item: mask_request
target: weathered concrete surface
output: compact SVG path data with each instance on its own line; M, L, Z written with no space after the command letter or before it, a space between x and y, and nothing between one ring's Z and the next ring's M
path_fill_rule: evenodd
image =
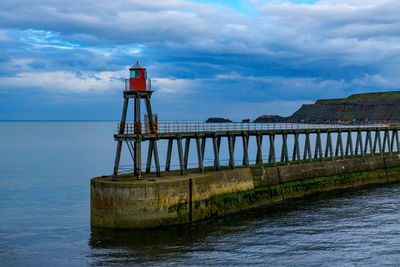
M232 194L232 193L250 190L255 188L249 167L230 171L215 172L206 174L192 174L184 177L180 176L163 177L154 181L143 180L139 181L130 176L120 176L120 180L116 182L111 181L110 177L93 178L91 182L91 224L95 226L117 228L130 228L153 227L163 225L186 223L191 221L192 214L190 205L194 202L204 202L215 196ZM208 205L195 214L195 220L210 216L214 212L211 206Z
M150 175L139 181L129 175L121 175L119 181L112 182L110 177L99 177L91 179L91 226L114 228L138 228L187 223L219 215L226 214L258 206L284 201L284 200L336 189L400 181L400 155L391 155L309 163L285 166L258 168L240 168L217 172L209 172L205 174L190 174L186 176L164 176L160 178L155 178ZM151 176L156 181L148 181Z

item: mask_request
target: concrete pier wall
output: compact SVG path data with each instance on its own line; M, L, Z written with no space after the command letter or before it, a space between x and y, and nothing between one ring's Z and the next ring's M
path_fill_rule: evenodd
M379 184L400 181L400 155L381 156L298 164L294 165L259 168L238 168L234 170L226 170L218 172L207 172L203 174L189 174L185 176L164 176L149 182L149 176L145 176L140 182L130 175L120 175L118 181L111 181L111 176L92 178L91 183L91 226L111 228L139 228L188 223L214 216L222 215L250 208L284 201L284 200L336 189L362 186L369 184Z

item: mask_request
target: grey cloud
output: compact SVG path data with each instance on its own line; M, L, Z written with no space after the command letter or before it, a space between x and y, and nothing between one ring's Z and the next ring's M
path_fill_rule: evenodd
M220 54L257 54L270 60L282 58L291 59L291 64L295 65L300 59L304 62L317 62L322 58L334 56L337 60L350 62L356 60L355 64L368 63L371 59L363 55L378 54L380 59L398 52L400 40L399 38L400 2L395 0L377 1L360 1L364 4L353 4L354 1L322 1L313 5L271 4L262 5L259 9L263 17L248 19L229 8L222 10L214 5L199 4L183 1L108 1L104 0L94 1L85 0L76 2L64 1L55 2L51 1L10 1L0 9L0 26L21 29L33 28L58 32L61 38L85 45L116 45L139 44L182 52Z
M32 28L55 31L67 35L72 35L76 38L80 36L93 36L105 43L134 43L145 42L164 43L170 41L176 42L189 41L201 37L220 34L217 29L230 21L234 22L238 20L237 16L226 15L213 9L211 5L203 5L180 1L129 1L125 0L115 1L108 1L104 0L94 1L28 1L10 1L0 9L0 26L23 29Z
M266 4L258 8L268 21L272 21L279 26L292 28L304 34L315 34L322 38L358 38L362 39L371 38L376 38L388 36L399 36L400 31L398 26L400 21L400 2L396 0L372 1L342 1L333 0L329 1L321 1L311 5L277 4Z

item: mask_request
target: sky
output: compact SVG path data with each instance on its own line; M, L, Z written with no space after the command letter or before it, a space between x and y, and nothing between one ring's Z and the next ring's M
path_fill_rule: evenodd
M154 92L152 99L153 112L159 114L159 120L204 120L210 117L223 117L235 120L253 119L265 114L290 115L304 104L312 103L321 98L339 98L358 93L400 90L400 0L295 0L289 1L269 0L223 0L215 1L151 0L147 1L127 0L82 0L78 1L24 0L2 1L0 8L0 120L120 120L123 100L124 79L129 77L129 67L138 61L147 68Z

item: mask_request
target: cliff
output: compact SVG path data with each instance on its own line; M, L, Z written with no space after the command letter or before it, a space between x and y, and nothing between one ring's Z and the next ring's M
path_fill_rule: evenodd
M289 117L283 117L280 121L359 121L400 121L400 91L392 91L388 92L370 93L352 95L346 98L338 99L328 99L318 100L313 104L304 104L302 107ZM259 117L256 122L268 122L268 120L264 121Z

